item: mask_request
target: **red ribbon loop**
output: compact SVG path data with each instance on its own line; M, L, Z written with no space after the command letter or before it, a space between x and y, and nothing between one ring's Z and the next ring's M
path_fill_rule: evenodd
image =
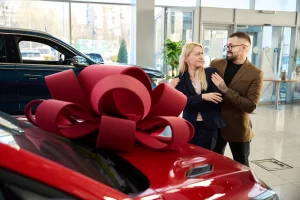
M98 132L98 137L95 141L98 148L106 148L123 151L129 151L134 145L135 140L147 147L158 150L171 149L177 148L186 143L193 137L193 126L188 122L183 119L178 117L186 104L186 97L181 93L164 83L160 84L152 92L150 78L143 70L137 67L101 65L94 65L86 68L81 72L77 78L73 70L69 70L45 77L46 82L53 99L47 100L35 100L29 103L25 109L25 115L30 122L44 130L57 134L70 139L80 138L92 133ZM168 137L160 135L168 125L172 131L172 136ZM38 104L34 118L31 113L32 107Z

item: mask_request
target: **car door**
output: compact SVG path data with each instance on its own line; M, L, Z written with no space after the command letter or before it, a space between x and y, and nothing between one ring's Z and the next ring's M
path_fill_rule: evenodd
M25 108L28 103L33 100L38 99L47 99L52 98L45 82L45 77L49 75L71 69L77 74L83 69L70 65L68 58L73 58L74 54L59 44L45 38L36 37L30 36L16 36L16 41L18 49L21 55L25 55L21 53L29 50L35 52L33 56L31 57L26 54L26 58L21 56L21 60L20 63L16 64L17 77L18 81L19 93L20 114L23 114ZM42 49L51 51L46 55L41 53L37 53Z
M16 53L14 47L16 46L12 43L11 36L3 34L0 34L0 110L7 113L12 114L16 114L19 109L18 96L17 76L15 68L14 63L18 59L15 54Z

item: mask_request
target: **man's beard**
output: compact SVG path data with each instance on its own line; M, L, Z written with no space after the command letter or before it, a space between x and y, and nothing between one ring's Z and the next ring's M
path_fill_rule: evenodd
M237 60L237 56L232 54L231 52L231 56L226 56L226 60L231 62L235 62L233 61Z

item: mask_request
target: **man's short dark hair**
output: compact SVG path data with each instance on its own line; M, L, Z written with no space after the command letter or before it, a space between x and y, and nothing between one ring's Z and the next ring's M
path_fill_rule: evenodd
M236 37L240 39L244 39L248 41L249 43L250 44L251 44L251 40L248 34L243 32L236 32L232 34L231 33L230 38Z

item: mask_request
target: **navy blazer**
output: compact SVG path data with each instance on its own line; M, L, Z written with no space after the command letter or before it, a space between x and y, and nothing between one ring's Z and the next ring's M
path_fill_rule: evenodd
M183 118L191 123L195 126L198 113L200 112L201 116L202 116L204 125L209 129L221 128L225 126L225 124L221 115L221 103L216 104L212 102L203 100L202 98L202 94L207 93L213 92L217 92L222 94L212 81L211 79L211 75L218 71L214 68L210 67L205 69L206 76L208 87L206 91L202 90L200 95L197 94L191 81L190 76L188 72L184 72L184 73L177 76L180 80L180 81L176 87L176 89L180 91L187 96L187 102L186 106L183 111Z

